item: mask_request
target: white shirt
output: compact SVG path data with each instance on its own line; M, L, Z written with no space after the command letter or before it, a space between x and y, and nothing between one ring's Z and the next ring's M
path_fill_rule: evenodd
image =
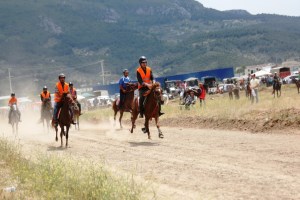
M259 80L255 78L253 80L253 77L250 81L250 87L253 89L258 89L259 85Z

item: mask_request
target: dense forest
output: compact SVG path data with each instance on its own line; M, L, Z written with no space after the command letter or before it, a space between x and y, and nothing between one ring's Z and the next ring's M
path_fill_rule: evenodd
M101 81L100 73L101 69L99 61L104 59L104 69L109 75L105 80L114 81L120 76L122 68L127 68L131 71L135 70L139 56L143 55L147 56L156 76L181 73L229 66L236 67L271 62L279 63L287 59L299 59L300 47L300 18L275 15L252 15L243 10L221 11L206 8L201 4L193 0L146 0L142 1L134 0L53 0L49 1L27 0L5 0L0 2L0 65L1 93L6 92L7 86L8 67L14 77L14 84L20 83L23 87L25 82L30 82L30 89L55 82L58 72L63 72L78 85L96 83Z

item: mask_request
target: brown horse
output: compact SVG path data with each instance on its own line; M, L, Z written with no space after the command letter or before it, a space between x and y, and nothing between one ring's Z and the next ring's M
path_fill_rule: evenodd
M158 123L159 117L159 102L161 101L162 95L162 89L160 88L160 84L157 82L152 85L149 84L148 87L150 90L145 93L146 98L145 101L144 110L145 122L144 126L145 126L142 130L143 132L148 134L148 139L151 139L149 128L149 121L153 118L155 118L156 125L158 130L159 135L158 133L159 138L164 138L164 136L161 131ZM133 129L135 128L135 122L137 118L139 112L138 107L138 98L135 98L133 106L132 114L131 118L132 124L131 133L133 133Z
M52 117L52 112L53 110L50 99L47 99L44 103L43 101L42 109L42 113L41 118L43 123L43 127L45 127L45 125L44 121L46 121L47 129L49 133L50 122Z
M293 84L294 82L297 88L298 92L299 95L300 91L299 92L300 88L300 80L298 80L295 78L293 78L292 82L293 80Z
M273 88L273 92L272 93L274 96L275 99L275 93L276 91L277 97L280 97L281 95L281 83L279 81L275 81Z
M250 86L250 82L248 82L245 88L246 93L246 97L247 97L251 100L252 95L252 91Z
M80 130L79 125L79 121L80 113L79 109L75 109L78 108L77 100L74 100L74 101L76 105L77 106L71 106L71 108L73 111L74 117L73 115L74 121L75 123L76 121L75 128L75 129Z
M77 105L73 99L72 98L70 94L64 94L62 98L62 106L59 112L58 123L60 127L61 131L60 133L61 143L61 148L63 145L63 135L66 136L66 148L68 145L68 138L69 130L71 123L72 119L70 111L70 107L73 106L75 107L75 111L77 106ZM54 127L56 131L56 136L55 140L58 141L58 135L57 137L58 130L58 126L54 126ZM65 132L64 127L66 127L66 131Z
M114 101L112 105L112 108L114 112L114 122L116 122L116 116L118 112L119 110L120 112L119 122L120 124L120 128L123 128L121 122L123 115L124 112L130 112L132 111L134 96L134 91L138 88L138 84L136 83L127 83L126 92L126 96L121 109L119 107L117 104L117 100ZM119 103L121 103L120 101Z

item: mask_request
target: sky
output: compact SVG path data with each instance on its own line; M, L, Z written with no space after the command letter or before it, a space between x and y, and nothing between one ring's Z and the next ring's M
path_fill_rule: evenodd
M300 16L300 0L196 0L198 1L204 5L204 7L217 9L218 10L225 11L223 10L240 9L247 10L249 13L254 14L266 13L269 14L275 14L293 16Z

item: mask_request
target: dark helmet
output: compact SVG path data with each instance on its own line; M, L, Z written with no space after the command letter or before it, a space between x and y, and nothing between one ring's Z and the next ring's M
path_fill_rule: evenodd
M73 83L71 82L69 82L69 86L73 86Z
M65 76L62 72L61 74L59 74L58 78L65 78Z
M139 59L139 61L140 65L143 61L147 61L147 58L145 56L141 56Z
M12 94L11 92L11 96L15 96L15 95L14 91Z
M128 72L129 72L128 69L124 69L123 72L123 73Z
M45 86L44 85L43 90L47 90L47 86Z

